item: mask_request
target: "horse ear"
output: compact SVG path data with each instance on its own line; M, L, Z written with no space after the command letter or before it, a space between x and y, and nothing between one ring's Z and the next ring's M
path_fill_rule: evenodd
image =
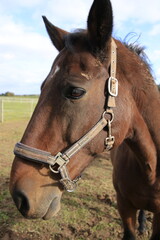
M42 16L44 22L46 27L46 29L51 40L54 45L57 49L59 51L60 51L64 48L65 44L65 43L64 39L67 34L69 34L69 33L55 26L44 16Z
M111 36L113 27L113 21L112 6L110 0L94 0L94 1L90 10L88 18L88 29L89 39L92 46L96 51L103 50L105 47L107 42Z

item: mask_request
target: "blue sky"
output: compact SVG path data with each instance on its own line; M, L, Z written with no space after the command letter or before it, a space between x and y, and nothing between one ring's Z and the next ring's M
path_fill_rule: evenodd
M46 15L51 22L59 27L69 31L73 30L76 28L85 28L89 9L93 1L91 0L34 0L0 0L0 22L1 26L0 37L0 93L4 93L7 91L13 92L16 94L40 94L40 85L47 75L56 56L57 52L51 43L47 35L41 16ZM151 62L152 67L155 74L156 82L160 83L160 0L112 0L114 16L114 36L123 40L129 32L133 32L138 35L132 39L133 43L140 35L138 42L146 47L146 52Z

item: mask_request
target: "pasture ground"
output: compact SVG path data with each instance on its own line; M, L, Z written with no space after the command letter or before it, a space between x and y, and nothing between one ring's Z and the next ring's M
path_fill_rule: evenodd
M101 156L97 157L89 167L85 171L77 189L74 193L70 193L64 192L62 199L62 203L61 210L56 217L48 221L40 220L25 220L18 212L12 201L8 188L9 182L9 176L13 155L12 151L15 143L20 140L21 137L27 124L27 120L17 120L10 122L5 122L0 125L0 239L3 240L94 240L119 240L122 236L122 230L121 221L117 210L115 192L112 185L112 167L108 154L107 160ZM147 230L144 236L138 236L137 240L145 240L149 239L151 224L151 214L147 213Z
M33 111L38 100L37 96L29 97L25 96L27 97L22 96L22 97L15 96L13 97L0 97L0 121L4 122L16 120L18 115L18 119L23 119L23 120L31 117Z

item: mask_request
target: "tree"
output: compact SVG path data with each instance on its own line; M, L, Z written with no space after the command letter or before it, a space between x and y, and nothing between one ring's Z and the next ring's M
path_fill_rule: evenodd
M7 93L1 95L5 96L11 96L9 97L16 95L14 93L7 91L9 92L5 92Z

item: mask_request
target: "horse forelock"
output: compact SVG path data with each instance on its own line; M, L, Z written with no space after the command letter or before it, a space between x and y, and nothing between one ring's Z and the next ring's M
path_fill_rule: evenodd
M89 51L91 50L87 34L87 31L83 29L76 29L73 33L67 34L65 37L65 47L71 51L75 51L74 50L75 47L81 49L81 50L83 49Z
M108 61L108 60L110 57L108 53L109 53L110 47L110 41L107 41L105 49L97 49L90 40L88 35L88 31L84 29L76 29L73 33L67 34L65 37L65 46L69 51L74 52L75 50L80 52L81 51L86 51L93 55L96 58L100 60L100 62Z

